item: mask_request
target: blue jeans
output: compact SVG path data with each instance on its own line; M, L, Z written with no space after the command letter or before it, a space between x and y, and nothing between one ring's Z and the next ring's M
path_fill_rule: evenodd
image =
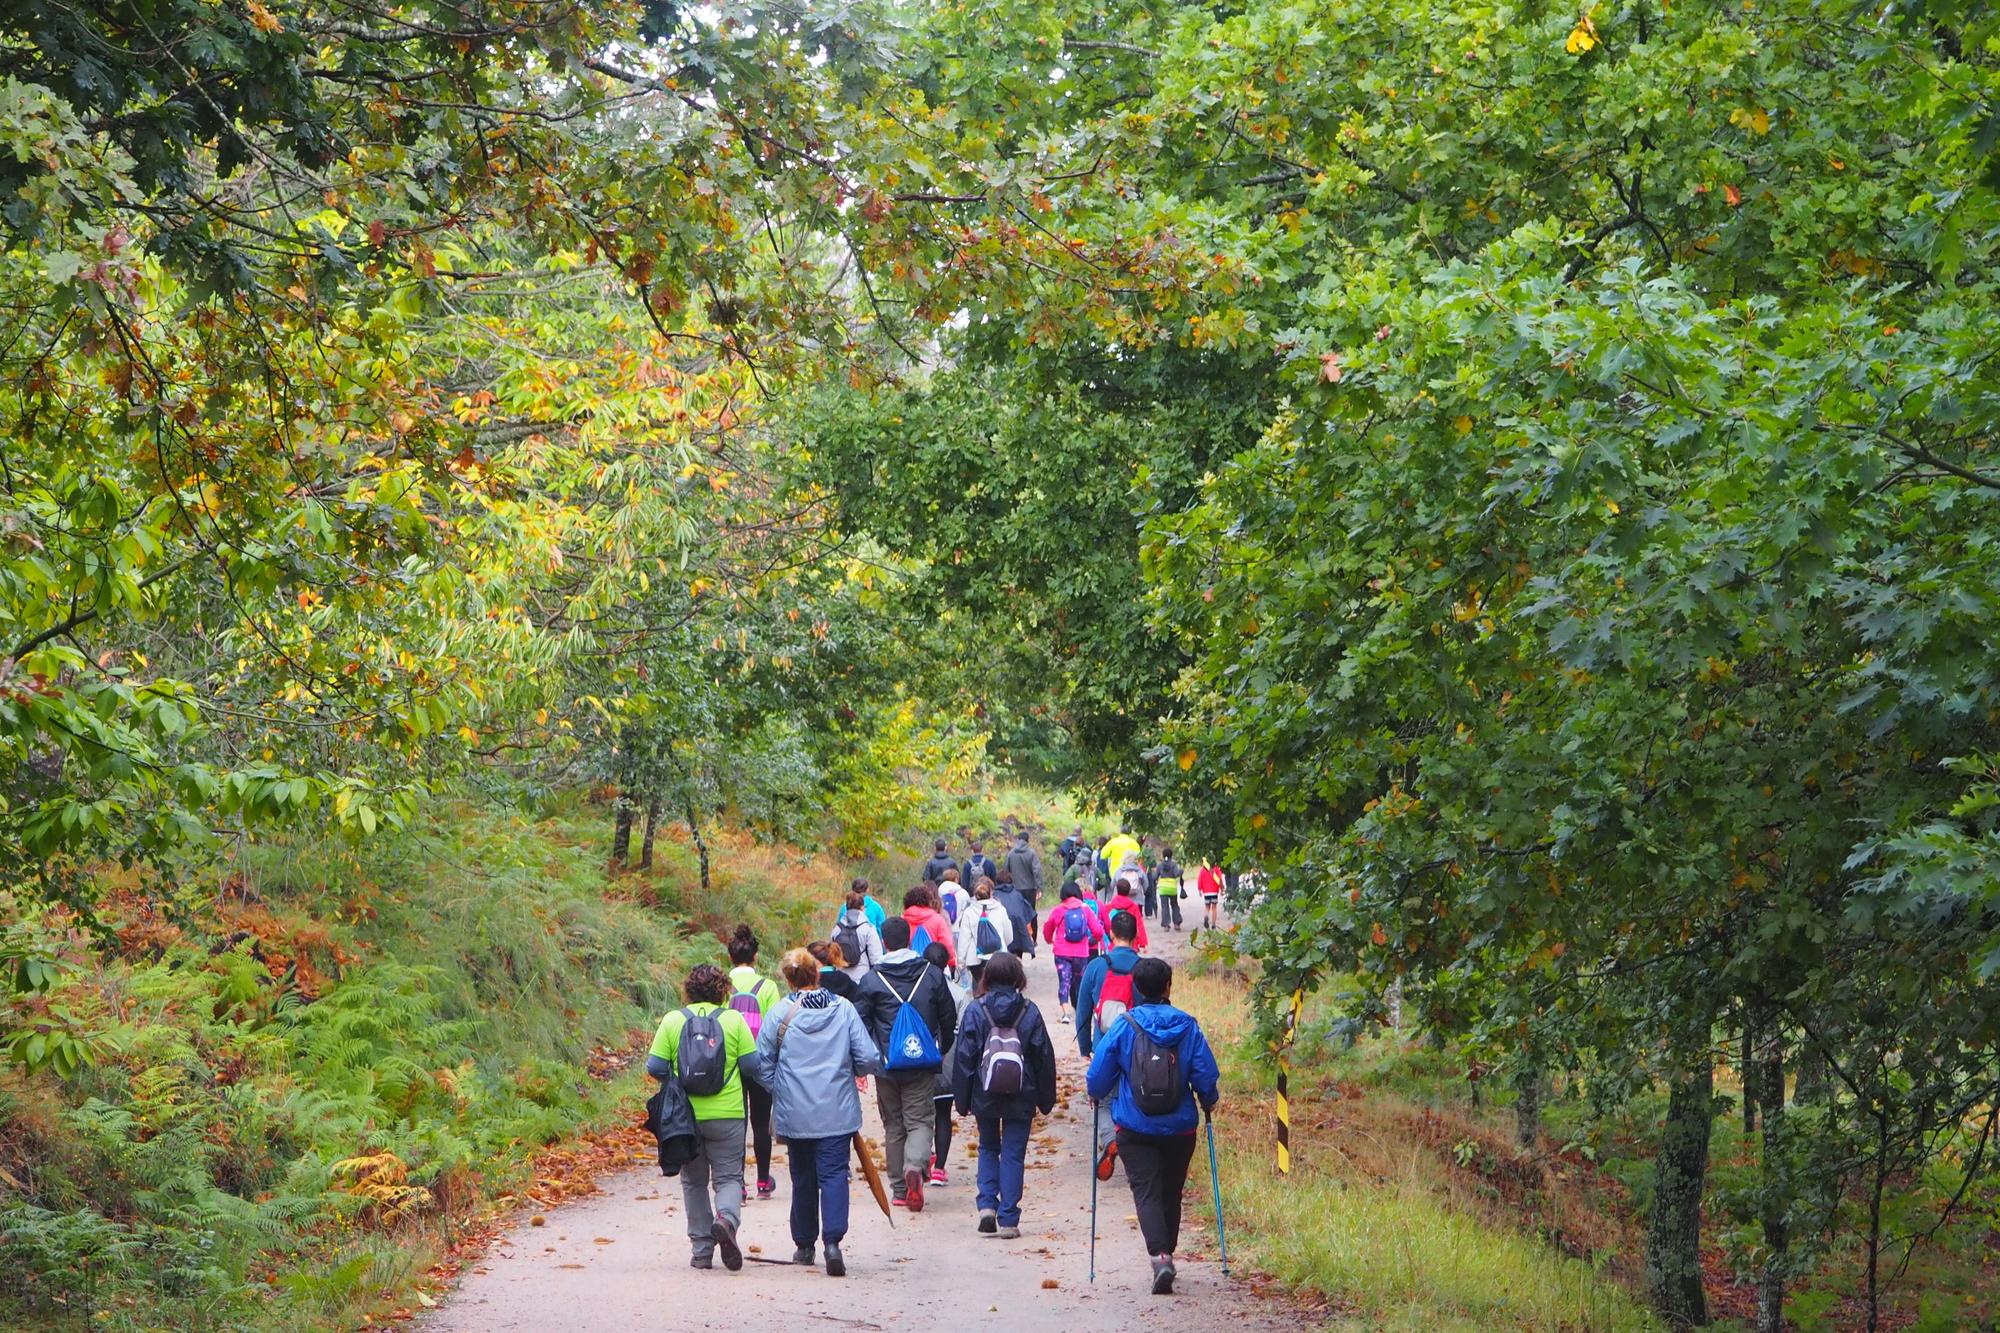
M792 1193L790 1216L791 1233L797 1248L811 1248L822 1233L826 1244L838 1245L848 1231L851 1136L813 1138L787 1138L788 1164Z
M1024 1183L1026 1153L1032 1125L1032 1118L1002 1120L982 1115L977 1117L979 1136L977 1179L977 1209L996 1211L998 1223L1003 1226L1018 1226L1021 1214L1020 1206Z

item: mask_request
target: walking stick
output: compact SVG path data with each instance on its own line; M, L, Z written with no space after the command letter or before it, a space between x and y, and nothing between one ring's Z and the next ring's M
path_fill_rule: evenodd
M1223 1276L1228 1277L1229 1271L1221 1192L1220 1188L1212 1113L1205 1117L1216 1223Z
M1091 1193L1091 1219L1089 1281L1094 1286L1095 1272L1095 1253L1097 1238L1098 1177L1100 1121L1097 1111L1097 1105L1094 1100L1090 1105L1093 1130L1093 1149L1090 1161Z

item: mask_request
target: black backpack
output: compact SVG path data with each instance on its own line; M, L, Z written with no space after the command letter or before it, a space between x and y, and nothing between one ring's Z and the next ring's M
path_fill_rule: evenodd
M658 1161L663 1176L677 1176L685 1165L700 1153L700 1145L696 1123L687 1095L675 1079L661 1081L658 1089L647 1102L645 1127L655 1136L658 1146Z
M727 1084L729 1073L725 1035L717 1014L698 1014L686 1008L676 1056L677 1076L680 1087L690 1097L708 1097L720 1093Z
M1187 1084L1181 1066L1178 1047L1157 1042L1138 1022L1131 1022L1132 1038L1127 1080L1137 1109L1147 1116L1164 1117L1179 1111L1185 1096Z
M860 926L865 923L865 915L857 912L846 912L840 917L831 940L841 951L848 968L860 967L864 961L864 948L859 931Z

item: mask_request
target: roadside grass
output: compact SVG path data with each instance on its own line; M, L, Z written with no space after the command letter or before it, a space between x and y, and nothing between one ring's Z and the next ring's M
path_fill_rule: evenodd
M1176 978L1175 1001L1201 1018L1224 1066L1226 1098L1217 1118L1226 1221L1235 1253L1288 1286L1324 1298L1330 1330L1409 1330L1430 1333L1501 1329L1626 1333L1658 1327L1613 1273L1624 1243L1621 1223L1599 1207L1588 1185L1555 1164L1536 1175L1512 1171L1512 1154L1490 1127L1411 1103L1394 1094L1341 1087L1330 1071L1308 1064L1293 1076L1292 1175L1279 1177L1274 1159L1274 1061L1248 1046L1247 977L1223 968ZM1199 1214L1213 1222L1205 1155L1198 1154Z

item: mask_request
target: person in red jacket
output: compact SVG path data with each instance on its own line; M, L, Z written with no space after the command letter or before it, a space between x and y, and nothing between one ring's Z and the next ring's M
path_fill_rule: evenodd
M1224 890L1224 873L1220 867L1205 863L1200 869L1197 879L1198 887L1204 906L1204 926L1212 930L1218 927L1219 909L1218 904Z
M1133 895L1138 886L1127 876L1116 880L1113 895L1101 903L1100 920L1108 933L1112 915L1120 910L1132 912L1138 923L1136 942L1139 949L1143 950L1148 947L1148 936L1145 923L1146 918L1139 903Z
M910 924L913 940L919 930L927 932L929 942L942 943L950 956L950 966L955 972L958 966L951 922L943 913L934 889L920 884L906 893L903 917ZM921 947L913 945L919 952Z

